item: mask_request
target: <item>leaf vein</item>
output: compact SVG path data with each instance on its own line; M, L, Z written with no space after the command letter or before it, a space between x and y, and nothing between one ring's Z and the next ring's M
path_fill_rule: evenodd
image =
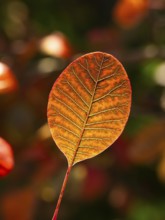
M121 119L112 119L99 121L85 124L88 125L86 126L91 125L99 124L106 123L115 122L124 120L124 118L119 118Z
M75 93L82 101L89 109L89 105L82 97L76 90L73 86L68 80L69 79L66 79L66 83L70 86Z
M100 79L97 81L99 82L103 81L107 79L111 78L117 74L119 69L119 66L117 66L113 73L110 75Z
M94 82L95 84L96 82L96 81L94 77L92 75L88 68L87 68L79 62L79 64L83 69L87 71L89 75ZM87 62L87 61L86 60L86 62Z
M72 70L72 71L74 75L83 87L91 96L92 94L91 92L82 81L78 76L75 71L73 67Z
M87 110L85 109L80 105L70 96L58 87L58 88L55 89L59 90L57 91L63 94L64 95L69 99L79 108L83 111L87 113Z
M78 134L74 132L69 129L68 129L65 127L59 124L55 123L54 122L54 126L56 126L63 129L64 130L68 132L73 134L75 136L79 138L79 135Z
M89 115L89 117L96 116L96 115L110 111L118 110L119 111L124 114L125 112L119 107L124 107L122 106L128 107L127 103L124 104L112 107L111 108L96 112Z
M69 106L65 103L55 96L53 98L57 101L63 105L71 111L83 122L84 122L84 119L75 111Z
M114 128L107 127L109 128L103 127L86 127L85 130L113 130L120 131L120 129Z
M73 125L77 127L77 128L81 130L82 128L74 122L69 118L63 114L57 111L57 114L53 113L49 115L50 117L59 115L65 119Z
M96 102L101 100L108 96L114 96L112 95L111 94L111 93L120 88L124 85L126 81L124 80L123 82L113 88L106 94L96 99L95 98L93 102ZM115 94L115 96L117 95L119 94ZM122 95L122 94L121 93L121 95Z
M71 144L73 144L75 147L75 143L67 138L63 136L59 135L57 136L55 136L55 138L59 138L64 140Z
M74 151L74 148L71 147L67 145L62 144L59 146L63 147L62 146L66 149L73 151ZM67 153L68 155L68 152Z

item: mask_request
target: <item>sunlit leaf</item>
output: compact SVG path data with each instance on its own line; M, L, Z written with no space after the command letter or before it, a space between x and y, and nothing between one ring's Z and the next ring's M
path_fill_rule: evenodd
M90 53L79 58L69 65L58 78L53 87L50 93L48 104L48 121L51 133L57 145L67 158L68 162L68 168L64 180L54 215L52 220L57 220L58 212L71 168L76 163L95 156L99 154L110 146L119 136L123 130L129 115L131 103L131 92L130 83L124 68L118 60L109 54L98 52L94 53Z
M71 166L78 162L95 156L109 147L120 135L127 121L130 110L131 92L129 80L125 71L121 64L111 55L99 52L91 53L81 57L68 66L63 72L55 83L50 93L48 105L48 121L53 138L57 145L67 158L69 166Z
M7 175L12 169L14 165L13 153L11 147L5 140L0 137L0 177L3 176Z

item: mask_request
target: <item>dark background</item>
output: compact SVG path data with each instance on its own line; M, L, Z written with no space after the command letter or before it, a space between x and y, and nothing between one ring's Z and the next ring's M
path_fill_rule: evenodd
M102 51L113 54L120 60L126 69L132 85L132 106L130 118L122 135L110 148L95 158L79 163L73 168L62 203L58 220L165 220L165 214L165 71L165 4L164 0L109 0L78 0L0 0L0 61L8 65L17 80L17 87L0 92L0 136L10 143L14 152L15 166L9 175L0 179L0 220L51 220L67 165L66 159L55 145L50 135L47 125L47 109L48 95L55 80L66 66L77 57L85 53L96 51ZM58 46L56 50L42 49L43 38L52 35L61 40L63 46Z

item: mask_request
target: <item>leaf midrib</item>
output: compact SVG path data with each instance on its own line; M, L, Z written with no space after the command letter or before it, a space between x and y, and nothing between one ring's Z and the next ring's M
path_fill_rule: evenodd
M77 143L75 152L73 156L73 158L70 164L69 165L70 167L74 165L75 160L80 144L82 140L83 134L84 134L86 125L90 114L93 102L97 87L98 82L99 84L99 79L102 69L102 67L104 59L104 53L102 59L100 66L99 64L99 70L95 84L95 85L91 99L90 106L89 104L89 109L87 113L86 120L85 118L83 126L82 131L79 138L78 143Z

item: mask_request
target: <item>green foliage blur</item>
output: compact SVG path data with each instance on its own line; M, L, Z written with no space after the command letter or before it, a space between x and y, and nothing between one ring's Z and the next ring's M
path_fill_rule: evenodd
M59 220L165 220L165 214L165 5L164 0L94 0L39 0L0 0L0 63L6 64L12 73L3 82L1 78L2 72L0 68L0 136L10 143L14 153L15 167L7 176L0 178L0 220L51 220L67 165L66 159L52 140L47 123L47 105L49 92L54 82L66 66L77 57L86 53L94 51L101 51L109 53L118 58L124 66L131 81L133 94L131 114L125 130L119 139L107 150L95 158L85 161L74 166L68 183L59 214ZM13 75L18 86L2 90L2 87L7 85L10 77L12 81Z

